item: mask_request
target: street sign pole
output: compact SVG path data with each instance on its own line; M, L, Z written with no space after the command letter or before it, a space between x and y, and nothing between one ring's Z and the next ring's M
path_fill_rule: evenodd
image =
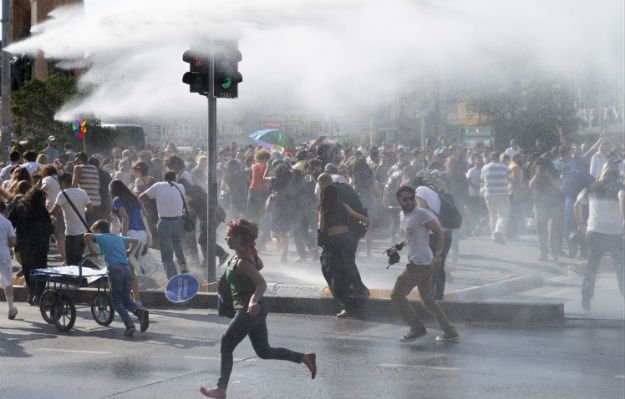
M2 69L1 76L2 100L2 122L0 127L1 131L1 158L5 162L8 158L12 137L11 132L11 116L10 112L11 90L11 77L10 54L3 50L11 43L11 0L2 0L2 61L1 65Z
M217 226L216 215L218 205L217 200L217 145L216 141L217 129L217 125L216 121L217 115L216 104L217 100L214 96L214 56L213 59L209 64L209 90L207 94L208 104L208 141L207 145L208 165L208 203L207 238L208 242L207 247L207 263L208 273L207 275L209 283L216 281L216 230Z

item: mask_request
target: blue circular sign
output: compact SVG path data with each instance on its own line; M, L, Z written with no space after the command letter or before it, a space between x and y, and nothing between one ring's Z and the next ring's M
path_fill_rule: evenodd
M165 295L168 300L173 303L183 303L188 301L196 295L199 289L199 282L193 276L186 274L179 274L171 278L168 283L165 290Z

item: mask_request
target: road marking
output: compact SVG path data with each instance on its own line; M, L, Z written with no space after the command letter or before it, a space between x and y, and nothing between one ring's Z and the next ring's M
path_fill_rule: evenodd
M429 366L425 365L407 364L380 364L379 367L390 368L397 368L410 367L423 368L435 370L448 371L457 371L462 370L459 368L449 367Z
M47 348L37 348L34 350L41 351L51 352L66 353L89 354L98 355L110 354L112 352L100 351L78 350L67 349Z
M614 378L621 379L625 379L625 375L615 375Z

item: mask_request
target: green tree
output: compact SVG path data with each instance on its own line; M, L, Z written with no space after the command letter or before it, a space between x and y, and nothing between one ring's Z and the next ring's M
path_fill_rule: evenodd
M13 129L16 135L28 138L34 142L43 142L48 135L59 136L71 130L70 124L55 120L54 116L64 103L78 96L77 82L74 76L66 76L52 75L44 80L34 79L27 81L16 91L12 93L11 102Z

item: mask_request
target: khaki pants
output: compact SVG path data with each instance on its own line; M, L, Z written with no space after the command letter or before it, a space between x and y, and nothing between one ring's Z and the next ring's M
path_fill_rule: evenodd
M489 212L490 220L490 226L491 234L501 233L505 233L510 212L510 202L509 198L506 194L505 196L488 196L484 198Z
M398 277L391 294L392 301L399 311L402 317L412 329L417 330L426 328L423 323L417 315L415 310L406 297L412 291L415 286L418 288L420 297L423 304L439 325L443 332L449 335L456 335L456 330L449 322L444 312L437 303L433 299L431 279L433 269L432 265L420 265L408 264L402 274Z

